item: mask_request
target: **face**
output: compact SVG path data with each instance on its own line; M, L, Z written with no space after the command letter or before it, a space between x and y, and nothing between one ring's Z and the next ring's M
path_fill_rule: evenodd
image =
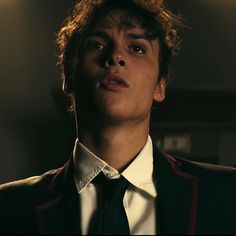
M140 27L138 23L133 20L132 25L123 24L124 14L119 11L113 11L107 16L99 20L99 22L84 39L79 50L78 63L74 81L74 92L76 105L78 114L82 114L87 117L100 118L106 121L117 122L125 121L137 122L145 120L149 120L151 107L154 100L160 102L164 99L165 91L165 81L159 78L159 43L157 39L151 40L146 37L146 31Z

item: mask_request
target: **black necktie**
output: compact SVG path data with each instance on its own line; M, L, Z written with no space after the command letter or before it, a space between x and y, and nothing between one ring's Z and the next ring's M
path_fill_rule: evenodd
M100 235L104 234L117 235L119 234L128 235L130 234L128 222L127 218L123 204L123 200L124 194L129 184L129 182L122 176L118 179L110 179L106 178L102 172L94 179L96 180L92 181L96 184L101 191L101 202L100 200L101 205L98 209L93 228L93 233Z

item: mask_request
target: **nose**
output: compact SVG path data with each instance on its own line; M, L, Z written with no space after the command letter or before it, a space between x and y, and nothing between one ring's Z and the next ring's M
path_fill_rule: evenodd
M116 50L118 51L113 51L110 55L109 54L105 60L105 67L108 68L112 66L114 67L117 66L121 67L125 67L127 63L127 61L124 54L120 51Z
M126 63L124 59L121 59L117 60L117 61L112 58L108 58L110 59L106 59L105 62L105 67L108 68L111 66L115 66L118 65L122 67L125 67Z

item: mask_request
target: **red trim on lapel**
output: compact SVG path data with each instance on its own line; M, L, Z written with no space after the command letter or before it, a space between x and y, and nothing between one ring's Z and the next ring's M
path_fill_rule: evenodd
M70 159L64 166L57 170L50 183L47 189L46 194L47 199L39 205L34 208L35 212L36 220L38 228L40 234L57 234L81 234L80 229L80 225L77 223L80 222L79 211L80 213L79 207L78 198L73 177L73 161L71 157Z
M59 192L58 186L60 186L62 185L57 183L64 181L64 179L67 173L69 166L69 162L67 162L59 169L58 169L57 173L53 177L51 183L48 188L48 190L50 194L55 194L58 190Z
M54 199L44 204L37 207L35 207L35 213L37 222L37 226L40 234L44 234L45 233L44 229L44 225L42 219L42 213L43 211L53 207L53 206L57 204L62 200L62 196L59 196Z
M197 188L198 182L198 177L184 172L179 169L181 165L181 162L177 160L170 156L171 155L166 154L167 160L171 165L171 167L173 171L173 173L192 182L192 189L191 194L192 198L191 205L191 209L189 219L189 227L187 233L188 234L194 234L195 232L196 224L196 220L197 202L197 196L198 186Z

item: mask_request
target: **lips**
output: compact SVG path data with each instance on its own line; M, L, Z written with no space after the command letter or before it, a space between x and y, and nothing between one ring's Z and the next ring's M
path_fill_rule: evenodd
M103 79L101 80L100 84L101 88L112 91L119 91L126 88L129 88L129 85L126 80L119 76L115 75L109 75L107 76Z

